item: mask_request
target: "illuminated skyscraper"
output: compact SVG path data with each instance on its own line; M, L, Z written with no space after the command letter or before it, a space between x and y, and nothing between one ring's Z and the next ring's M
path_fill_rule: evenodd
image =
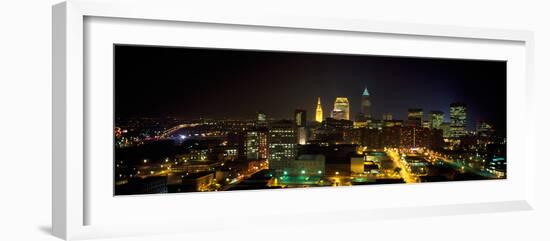
M383 116L383 120L386 121L392 121L393 119L393 115L390 113L384 113Z
M306 111L301 109L297 109L296 111L295 109L294 117L295 125L298 127L305 127L306 125L307 119L307 115Z
M294 116L294 120L296 128L297 139L299 144L303 145L306 144L307 138L306 126L307 120L307 114L305 110L295 110Z
M270 124L268 140L269 146L269 160L280 160L291 159L295 158L297 151L297 139L295 130L293 122L288 120L281 120Z
M370 109L371 105L369 92L368 91L366 87L365 88L362 95L361 108L363 115L365 118L370 119L371 117Z
M267 126L267 117L265 113L260 111L257 114L256 126L259 128L266 128Z
M414 127L408 126L410 127L403 127L401 130L401 144L399 144L403 147L408 147L412 148L417 147L429 147L430 145L430 130L425 128Z
M317 104L316 111L315 121L321 123L323 120L323 112L321 104L320 98L319 96Z
M251 130L246 133L246 141L245 146L246 152L246 156L248 160L266 160L268 157L268 134L267 129L263 129Z
M343 119L346 120L350 120L349 115L350 117L350 108L348 99L345 97L337 97L334 104L334 108L332 114L332 118L339 120Z
M477 121L476 131L478 135L484 137L488 137L494 134L495 132L495 130L492 124L486 121L481 120L483 121Z
M444 113L441 111L431 111L429 116L430 120L430 128L435 129L440 129L444 119Z
M440 129L441 129L443 133L443 137L445 138L449 138L450 136L450 123L448 122L444 122L440 125Z
M425 128L430 128L431 124L432 123L428 120L424 120L422 123L422 127Z
M340 120L346 120L345 116L345 112L343 110L335 109L332 112L331 116L333 119Z
M466 105L462 103L452 103L450 106L450 137L457 138L464 136L466 133L467 120Z
M423 116L423 110L421 109L409 109L408 112L407 125L413 127L420 127L422 126Z

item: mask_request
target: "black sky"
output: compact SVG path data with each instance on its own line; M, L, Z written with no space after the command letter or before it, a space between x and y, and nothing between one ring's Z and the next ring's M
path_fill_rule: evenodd
M487 120L493 122L502 132L506 124L506 61L486 61L416 58L329 54L213 49L115 45L115 108L117 117L152 117L173 116L187 118L228 118L251 119L259 109L274 118L291 118L295 109L306 109L309 119L313 118L317 97L320 97L326 117L332 108L334 99L338 96L349 97L352 117L359 112L361 93L366 86L371 94L372 112L375 118L381 118L383 113L392 113L395 119L406 119L407 108L423 108L425 113L434 110L441 110L449 120L449 104L456 101L467 104L469 128L474 128L476 120Z

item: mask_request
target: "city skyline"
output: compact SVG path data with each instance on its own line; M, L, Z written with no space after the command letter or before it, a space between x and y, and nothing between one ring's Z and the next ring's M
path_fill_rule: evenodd
M115 66L114 191L115 195L319 187L503 179L507 179L506 134L506 62L467 60L287 52L114 45Z
M136 46L116 45L115 49L116 79L115 87L127 89L116 93L116 117L155 116L172 116L191 119L214 118L254 119L256 112L263 111L270 118L291 120L294 109L302 109L312 114L316 112L317 100L321 99L324 117L330 117L336 97L346 97L349 101L351 120L361 111L362 94L367 87L372 105L369 109L373 118L382 119L382 114L389 113L394 119L407 120L407 109L423 108L425 120L430 111L441 111L445 113L445 123L450 121L450 103L463 101L468 107L468 129L474 129L478 120L490 121L501 132L505 132L506 114L506 66L504 62L494 61L413 58L355 55L213 49ZM149 101L148 96L154 96L155 101ZM206 97L203 93L213 93ZM275 98L280 95L285 98Z

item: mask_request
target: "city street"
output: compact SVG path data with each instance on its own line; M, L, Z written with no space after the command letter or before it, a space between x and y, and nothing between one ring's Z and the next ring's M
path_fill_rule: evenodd
M391 160L395 163L396 166L400 168L400 174L403 179L406 183L417 183L419 182L419 178L417 177L409 171L407 167L404 165L398 152L393 149L389 149L386 151Z

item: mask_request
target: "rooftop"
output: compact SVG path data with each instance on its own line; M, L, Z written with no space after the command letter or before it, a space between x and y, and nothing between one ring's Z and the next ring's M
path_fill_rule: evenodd
M362 95L365 96L369 96L369 93L366 87L365 88Z

